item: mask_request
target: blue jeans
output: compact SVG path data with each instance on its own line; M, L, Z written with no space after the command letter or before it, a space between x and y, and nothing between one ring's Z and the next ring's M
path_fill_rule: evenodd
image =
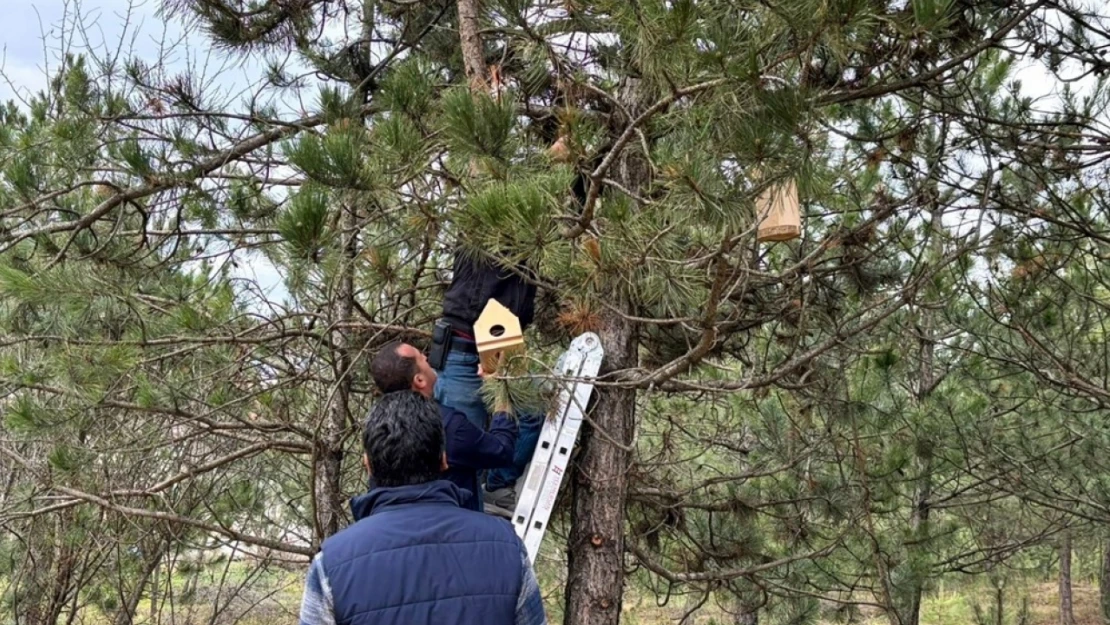
M447 353L443 369L438 372L438 378L433 392L435 400L439 403L453 408L465 414L470 422L483 430L487 429L490 415L480 394L482 380L477 374L479 358L476 354L452 349ZM513 467L492 470L487 473L487 489L492 490L513 485L522 476L533 455L543 423L544 415L520 414L518 418L518 437L514 452ZM453 337L454 343L470 343L464 339Z
M437 403L453 408L463 413L472 424L483 430L487 430L490 416L480 394L481 380L477 373L480 358L475 354L453 350L448 352L443 369L438 372L437 381L433 390L433 396ZM454 341L462 340L455 336Z

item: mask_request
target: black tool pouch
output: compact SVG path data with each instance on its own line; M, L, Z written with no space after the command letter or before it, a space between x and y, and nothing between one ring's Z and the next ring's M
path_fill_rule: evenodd
M441 371L445 364L447 354L450 350L450 345L452 334L450 325L445 320L436 320L432 337L432 343L428 355L428 361L430 366L437 371Z

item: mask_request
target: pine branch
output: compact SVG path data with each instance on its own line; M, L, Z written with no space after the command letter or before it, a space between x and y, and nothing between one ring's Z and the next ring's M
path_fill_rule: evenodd
M668 569L630 541L626 544L626 548L644 567L669 581L673 583L726 580L752 576L761 572L775 569L796 562L804 560L814 560L827 556L840 546L840 542L846 538L846 533L842 533L834 542L825 548L790 556L762 564L740 569L725 569L714 571L691 573L681 573L672 571Z
M726 84L730 79L722 78L704 82L684 88L675 90L649 107L635 119L630 121L600 164L589 174L590 184L585 203L579 218L576 223L565 231L563 237L570 239L576 238L585 232L592 224L595 207L605 176L630 140L635 136L640 126L678 100Z
M173 513L126 506L114 503L107 498L65 486L41 478L43 484L50 484L51 489L77 499L126 516L155 519L192 527L228 537L244 543L268 548L280 552L311 556L316 552L312 549L254 536L227 527L205 522ZM4 446L0 445L0 453L8 457L31 473L37 475L42 473L32 462Z
M118 191L95 207L91 212L77 220L69 222L64 221L16 231L0 233L0 253L9 250L21 241L41 235L84 230L91 226L114 209L125 203L136 201L173 188L186 186L214 171L257 150L294 135L299 132L326 123L323 115L305 116L290 125L261 132L232 146L199 163L181 175L155 176L143 185L122 191ZM377 109L376 105L366 105L361 108L365 114Z
M960 66L970 59L1001 42L1012 31L1038 10L1048 5L1047 0L1039 0L1013 17L983 41L945 63L929 71L905 80L883 85L876 85L859 90L830 94L819 99L818 103L822 105L841 104L863 99L871 99L921 86L943 75L950 70Z

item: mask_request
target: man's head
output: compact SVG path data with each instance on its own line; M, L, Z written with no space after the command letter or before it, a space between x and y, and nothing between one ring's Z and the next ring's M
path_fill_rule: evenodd
M412 391L399 391L385 394L371 410L364 425L363 442L367 467L379 487L392 487L418 484L438 480L441 472L447 469L444 434L439 410L432 400Z
M371 373L377 387L385 394L403 390L415 391L428 398L432 397L437 377L435 370L430 366L424 354L411 345L397 341L389 344L380 350L371 363Z

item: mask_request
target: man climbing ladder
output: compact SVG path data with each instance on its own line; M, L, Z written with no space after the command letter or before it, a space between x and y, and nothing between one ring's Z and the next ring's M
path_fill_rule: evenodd
M603 355L600 338L592 333L586 333L576 338L558 360L553 373L555 395L529 462L527 478L518 488L519 497L511 517L517 534L523 540L530 561L534 561L545 532L563 477L567 470ZM474 336L479 360L484 369L499 373L506 359L524 349L524 339L519 322L506 307L491 299L474 325ZM461 417L462 426L481 432Z
M603 355L599 338L594 333L586 333L574 339L554 368L558 394L552 414L523 414L519 416L518 435L511 467L489 471L480 489L484 511L511 519L518 536L523 539L530 559L534 562L575 444ZM478 428L488 428L489 412L481 396L480 358L475 326L491 301L495 301L516 318L521 333L533 321L536 288L524 277L532 275L527 267L520 266L514 271L499 268L487 261L471 259L456 254L452 282L445 294L442 319L436 322L429 358L431 365L440 372L433 392L437 402L461 412ZM527 477L521 485L520 480L527 469Z

